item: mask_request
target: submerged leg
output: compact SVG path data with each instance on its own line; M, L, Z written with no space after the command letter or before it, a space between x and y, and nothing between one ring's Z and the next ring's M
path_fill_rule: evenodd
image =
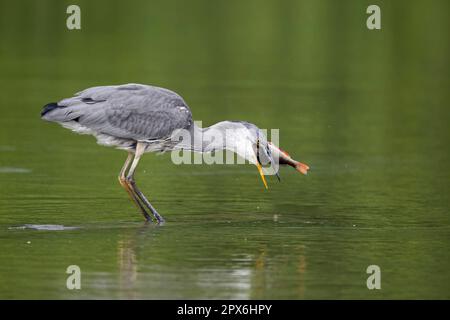
M133 157L133 153L129 152L126 160L119 174L118 180L121 185L127 192L129 194L130 198L138 207L141 211L147 221L151 221L151 217L150 216L147 212L144 207L140 202L138 198L131 188L129 186L126 179L125 174L126 171Z
M130 188L139 198L151 212L159 224L163 223L164 219L159 214L144 195L138 188L134 180L134 173L140 159L145 150L145 144L139 141L136 146L136 150L134 159L130 168L127 175L126 180Z

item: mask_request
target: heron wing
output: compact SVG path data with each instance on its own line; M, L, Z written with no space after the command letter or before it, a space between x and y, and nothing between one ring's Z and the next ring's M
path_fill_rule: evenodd
M60 101L58 105L68 107L63 111L70 116L70 121L77 121L80 125L96 132L127 139L140 140L156 140L168 138L174 130L186 128L191 125L192 117L190 109L179 95L169 90L157 87L135 84L126 84L128 85L93 87L77 93L74 97Z

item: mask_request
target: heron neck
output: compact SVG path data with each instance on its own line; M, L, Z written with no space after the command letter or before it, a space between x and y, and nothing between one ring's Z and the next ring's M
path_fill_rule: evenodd
M225 137L225 128L222 122L217 123L208 127L200 127L194 122L191 127L189 131L190 135L190 144L189 148L191 151L203 153L222 150L227 148Z

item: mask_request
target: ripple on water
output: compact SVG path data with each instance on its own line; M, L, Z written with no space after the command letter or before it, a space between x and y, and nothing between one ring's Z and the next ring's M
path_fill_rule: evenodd
M14 227L10 227L7 229L32 229L36 230L55 231L74 230L80 228L78 227L72 227L61 225L57 225L47 224L43 225L29 224L25 224L25 225Z
M12 167L0 167L0 173L30 173L32 170L26 168Z

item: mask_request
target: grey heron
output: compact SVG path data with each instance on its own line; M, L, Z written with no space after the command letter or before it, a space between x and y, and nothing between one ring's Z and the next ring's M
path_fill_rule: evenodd
M262 166L273 165L276 159L278 163L290 165L303 174L307 174L308 166L291 158L287 153L267 140L258 127L246 121L223 121L206 128L201 128L193 121L190 109L181 96L170 90L153 86L138 84L124 84L126 85L99 86L86 89L56 103L50 103L44 106L41 112L41 118L48 121L55 122L80 134L89 134L95 136L99 144L126 150L128 155L118 177L121 185L138 207L147 221L151 221L153 216L159 224L165 221L137 186L134 177L136 168L142 155L147 152L160 152L180 149L203 153L226 149L234 152L251 163L256 165L266 188L267 186ZM189 133L192 139L180 139L175 135L182 130ZM217 132L221 134L228 139L217 139ZM278 169L275 173L279 180Z

